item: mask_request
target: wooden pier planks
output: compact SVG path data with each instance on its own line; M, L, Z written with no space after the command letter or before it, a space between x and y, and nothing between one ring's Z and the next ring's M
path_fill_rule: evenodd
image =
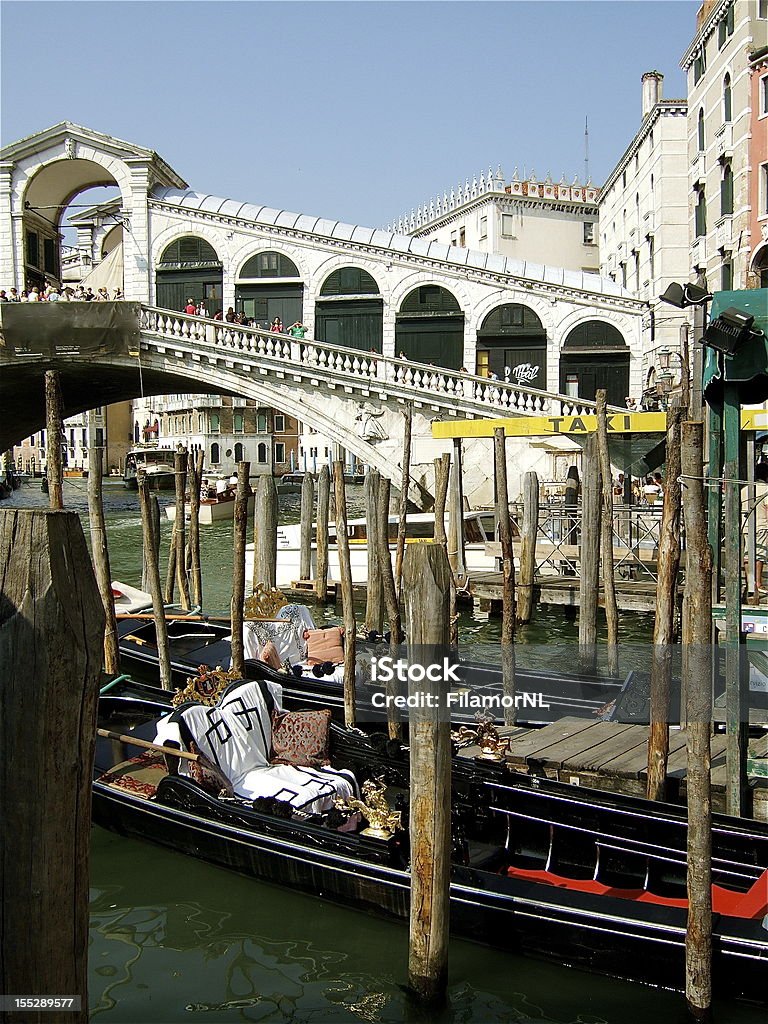
M555 576L537 576L534 582L534 591L540 604L552 604L579 607L579 577ZM656 594L656 584L652 581L616 580L616 596L619 609L625 611L653 612L655 608ZM502 601L501 573L490 572L474 573L468 577L460 579L459 588L478 600ZM603 606L603 592L601 587L598 594L598 605Z

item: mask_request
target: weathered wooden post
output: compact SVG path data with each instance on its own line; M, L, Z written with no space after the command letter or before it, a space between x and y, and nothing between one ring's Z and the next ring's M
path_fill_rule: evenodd
M448 555L448 538L445 526L445 512L450 478L451 458L450 453L444 453L441 458L434 460L435 470L435 517L434 538L436 543L442 544ZM452 570L451 575L450 598L450 614L451 648L458 650L458 628L456 580Z
M329 520L330 486L330 473L327 465L323 465L320 471L318 480L316 528L316 565L315 594L317 602L323 603L327 602L327 595L329 556L328 550L329 542L328 524Z
M411 886L408 985L420 1002L435 1005L444 1001L447 986L450 872L450 818L451 770L450 726L447 710L445 679L436 682L425 680L416 684L409 682L409 695L420 694L436 706L411 709L409 719L410 761L410 822ZM426 543L409 546L404 563L404 589L408 643L408 662L412 665L440 664L449 650L449 594L451 569L442 545Z
M683 619L684 679L687 702L687 771L686 778L688 815L687 864L688 913L686 936L686 998L690 1014L697 1019L705 1019L710 1012L712 996L711 961L712 949L711 856L712 851L711 766L710 734L712 711L711 682L711 592L712 552L708 543L703 480L703 423L686 421L682 426L681 460L683 486L682 499L687 547Z
M539 510L539 482L536 472L526 472L524 476L523 497L523 515L521 537L519 578L517 585L517 621L522 624L530 622L532 616L536 558L536 544L538 532Z
M117 627L111 581L111 575L102 497L102 466L103 450L91 444L89 451L88 499L91 546L95 575L105 615L104 654L104 666L107 673L119 673L119 651Z
M150 537L152 528L151 521L150 494L145 474L140 474L137 479L138 491L145 542L144 547L147 556L149 589L152 599L158 651L161 687L171 689L171 663L164 603L155 548Z
M191 600L198 609L202 609L203 596L200 551L199 515L204 457L204 452L201 450L195 453L189 452L190 507L189 544L191 559L190 573L191 591Z
M0 933L0 993L78 996L81 1008L71 1013L10 1012L7 1019L71 1021L86 1024L88 1018L89 865L92 775L105 618L80 522L76 513L10 509L0 511L0 806L2 810L0 892L4 921Z
M380 569L382 576L382 584L390 634L390 652L395 661L399 655L398 647L402 642L403 636L401 614L396 592L389 543L389 514L390 480L382 476L379 481L376 542L378 546ZM388 702L387 709L388 731L390 738L399 738L402 732L401 725L394 707ZM395 690L394 682L387 682L384 687L388 696L394 696Z
M356 662L356 620L355 616L349 543L347 532L347 520L343 462L335 461L333 466L334 474L336 535L339 560L343 607L344 633L344 707L346 728L355 727L356 715L355 670Z
M618 649L618 612L614 576L613 545L613 484L608 442L606 406L607 396L605 389L598 389L596 393L597 435L597 444L602 484L601 554L604 602L607 631L608 672L615 677L619 672Z
M398 602L400 599L407 524L407 517L408 495L410 483L411 439L412 427L412 407L408 406L407 410L403 413L404 421L404 434L400 497L398 529L395 568L395 583Z
M380 557L377 541L377 510L380 473L371 467L365 475L365 486L367 550L368 578L366 594L366 612L365 625L366 631L382 632L384 612L384 596Z
M680 449L680 429L682 410L678 407L667 412L666 457L666 483L660 530L658 561L658 574L651 668L650 699L650 722L648 746L647 798L657 800L665 800L669 739L670 697L678 573L680 557L681 460Z
M503 707L505 725L513 724L515 720L514 693L515 687L515 658L514 641L515 619L515 575L513 542L509 508L506 463L505 433L503 428L495 428L494 434L495 472L497 497L496 502L496 518L498 522L502 553L502 594L503 602L501 640L503 689L505 697L511 698L511 702Z
M564 540L566 544L574 546L579 545L578 504L581 485L577 466L571 465L568 470L565 485L565 492L563 502L566 523ZM575 569L567 560L562 566L563 575L575 575Z
M593 432L585 438L582 465L582 503L581 516L579 600L579 657L583 671L594 672L596 668L597 654L596 646L597 630L597 613L599 594L599 565L601 508L599 463L596 436Z
M49 507L53 510L60 510L64 508L63 495L62 425L63 421L59 371L45 371L46 434L46 478L48 483Z
M314 511L314 485L311 473L305 472L302 480L300 524L300 569L299 576L300 580L308 580L312 579L311 556L312 534Z
M254 588L260 583L270 588L275 588L276 582L278 507L278 497L274 477L269 473L259 477L256 493L254 521L254 556L252 584Z
M175 505L176 511L174 527L176 580L178 587L181 606L185 611L190 609L190 598L189 585L186 572L186 505L187 455L186 451L175 451L174 456Z
M455 576L463 576L466 568L464 536L464 508L462 454L461 438L454 438L454 444L453 461L449 492L449 509L448 548L450 563Z
M150 592L148 561L146 548L148 544L152 543L155 553L155 559L158 565L160 556L160 525L161 521L159 503L156 495L150 494L150 517L151 535L142 534L143 543L142 562L142 591Z
M243 678L245 674L243 636L245 589L245 563L248 523L248 517L250 462L237 463L237 484L234 513L233 548L233 586L231 602L232 656L232 668Z
M177 545L176 535L178 516L175 516L172 529L168 553L164 594L165 604L171 605L174 600L176 575ZM159 529L157 535L159 542Z

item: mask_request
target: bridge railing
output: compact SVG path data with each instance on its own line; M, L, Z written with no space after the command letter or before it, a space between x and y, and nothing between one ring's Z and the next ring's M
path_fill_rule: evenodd
M308 338L298 339L266 330L202 318L142 305L141 310L141 327L143 331L185 341L204 343L213 350L276 359L297 368L315 369L331 374L369 380L374 388L377 384L414 392L423 400L425 394L488 406L510 414L575 415L594 413L596 404L592 401L524 387L500 380L494 380L469 373L338 346Z

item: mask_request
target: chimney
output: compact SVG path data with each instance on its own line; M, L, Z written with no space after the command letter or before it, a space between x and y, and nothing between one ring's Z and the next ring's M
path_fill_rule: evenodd
M657 71L650 71L642 75L642 117L645 118L653 108L662 98L662 90L663 74Z

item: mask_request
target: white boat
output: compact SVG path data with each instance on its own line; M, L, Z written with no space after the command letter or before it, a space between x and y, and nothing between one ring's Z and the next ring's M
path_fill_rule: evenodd
M466 512L464 518L465 556L467 574L496 571L495 556L486 551L486 545L493 541L493 514L486 512ZM276 587L289 587L300 578L300 524L277 526L277 545ZM349 539L352 580L353 584L367 585L368 566L367 524L365 518L348 520L347 530ZM430 513L414 513L407 517L406 544L432 538L434 533L434 515ZM329 580L340 580L339 560L335 524L329 522ZM394 566L398 525L398 515L391 515L389 519L389 547ZM253 579L253 543L246 547L246 579ZM313 541L311 549L311 572L314 579L316 570L316 550L313 524Z
M234 519L236 491L236 482L219 474L207 474L202 481L198 521L200 525L209 525L215 522L230 520ZM176 509L175 504L165 506L165 514L170 521L175 521L176 515ZM248 514L252 513L255 506L255 494L250 494L248 501ZM189 520L191 513L190 502L185 503L185 518Z
M111 585L114 605L116 614L131 614L152 608L152 598L150 594L120 581L112 581Z
M145 473L149 490L164 490L173 489L175 485L174 452L172 448L160 448L156 446L140 446L130 450L127 455L123 480L125 487L131 489L137 489L137 477L139 473Z

